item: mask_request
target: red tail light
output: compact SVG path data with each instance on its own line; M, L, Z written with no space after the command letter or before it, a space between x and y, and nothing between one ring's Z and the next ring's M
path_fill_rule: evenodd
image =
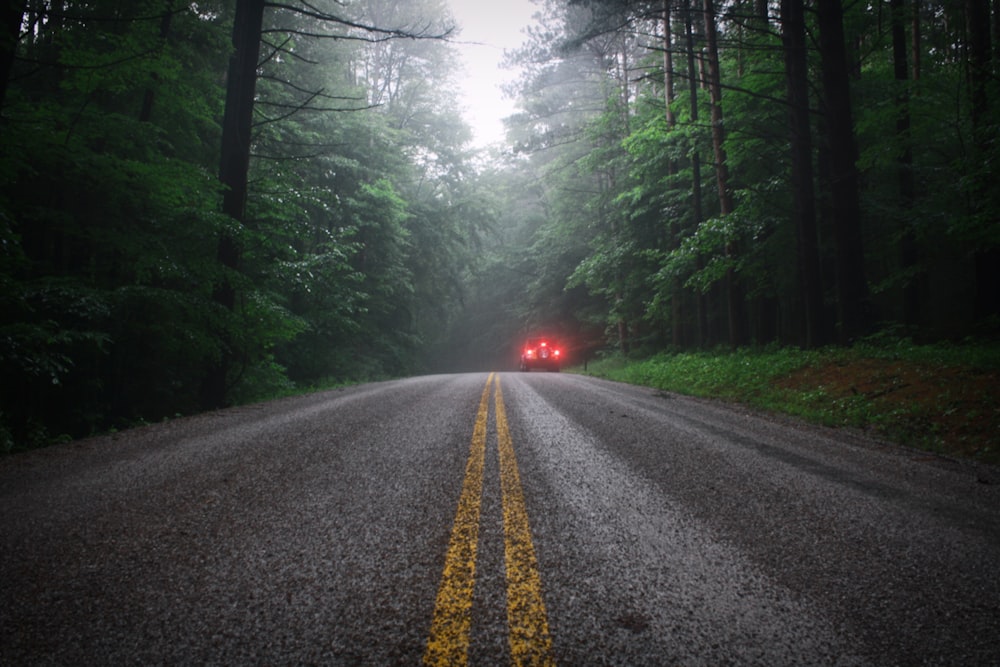
M560 360L562 352L558 347L544 340L536 340L525 346L522 350L521 356L523 360L533 362L555 363L557 366Z

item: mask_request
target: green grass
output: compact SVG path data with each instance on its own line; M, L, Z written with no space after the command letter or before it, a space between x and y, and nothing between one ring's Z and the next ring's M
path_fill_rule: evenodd
M669 354L634 361L615 356L588 363L587 369L574 369L581 373L682 394L738 402L759 409L792 415L827 426L862 428L899 443L946 454L1000 464L1000 345L989 343L918 345L908 340L877 336L851 348L832 347L810 351L778 347Z

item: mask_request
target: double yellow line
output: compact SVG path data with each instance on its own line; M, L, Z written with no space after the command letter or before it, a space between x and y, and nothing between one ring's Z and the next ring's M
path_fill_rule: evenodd
M495 409L500 475L507 589L507 612L511 657L513 665L554 665L546 612L541 593L541 584L517 465L505 411L499 376L491 373L483 390L477 413L466 471L449 545L424 659L426 665L466 665L468 658L469 640L486 448L490 390L495 385Z

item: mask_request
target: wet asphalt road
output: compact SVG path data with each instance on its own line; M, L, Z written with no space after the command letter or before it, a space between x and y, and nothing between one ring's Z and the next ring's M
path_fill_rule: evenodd
M566 665L1000 664L1000 474L995 470L878 444L855 436L750 414L744 410L566 374L500 374L501 402L486 373L414 378L227 410L0 460L0 665L293 664L420 664L438 614L468 618L468 662L477 665L509 664L518 651L508 640L513 633L544 644L539 659ZM506 529L518 516L500 481L522 494L533 561L512 565ZM475 554L450 563L461 517L460 494L470 480L480 482L472 507ZM474 569L467 606L441 606L444 574ZM525 621L509 601L536 588L541 598ZM484 422L481 470L473 465L479 416ZM517 460L514 467L500 460L505 432ZM510 584L505 573L520 568L536 577Z

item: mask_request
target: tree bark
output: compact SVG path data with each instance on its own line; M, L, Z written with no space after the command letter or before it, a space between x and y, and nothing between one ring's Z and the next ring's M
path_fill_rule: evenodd
M805 346L810 349L829 343L829 334L824 314L822 275L818 245L811 131L804 0L781 0L782 37L784 48L789 115L791 159L791 181L793 200L793 220L796 231L800 282L800 294L803 302Z
M722 91L717 38L716 18L713 0L703 0L707 57L707 80L711 101L710 110L716 181L720 207L720 216L731 215L734 208L732 196L729 186L729 177L727 159L724 145L725 139L724 117L721 102ZM731 268L727 272L727 304L730 345L735 348L746 343L746 330L743 295L735 270ZM732 260L738 253L735 241L728 241L725 248L726 256Z
M663 27L664 31L663 44L664 89L665 117L668 132L672 132L676 126L676 118L671 107L676 98L675 93L671 14L671 0L663 0ZM683 344L682 327L683 308L682 310L683 287L681 280L675 276L672 280L671 295L671 341L676 348ZM669 243L672 250L679 246L681 233L679 222L675 216L669 221ZM678 173L678 163L671 158L668 165L668 175L672 177Z
M232 40L234 51L230 59L227 80L227 93L223 124L222 145L220 165L220 179L226 188L222 211L239 222L244 222L247 193L247 177L249 167L253 110L265 0L238 0Z
M841 0L817 0L819 33L824 101L823 109L828 145L830 180L829 184L832 220L834 229L838 319L840 343L845 344L870 332L872 317L863 246L856 140L854 132L850 88L850 73L846 50Z
M687 61L691 123L696 125L699 117L698 106L698 94L699 76L697 76L691 0L685 0L684 6ZM692 149L691 157L692 177L692 211L693 223L696 227L704 221L703 213L700 153L696 144ZM708 308L707 297L700 292L697 297L697 311L699 344L704 345L708 342ZM698 260L698 269L702 268L701 259Z
M719 62L715 13L713 0L704 0L703 7L704 11L706 46L707 80L710 97L710 118L715 164L716 183L720 204L720 215L729 215L733 209L733 201L728 185L728 173L727 158L724 147L725 133L723 112L721 104L721 77Z
M234 50L229 62L226 101L223 123L220 168L220 180L225 187L222 212L241 225L245 222L245 213L250 152L253 109L265 0L238 0L232 38ZM233 342L225 330L220 335L221 355L209 364L202 386L201 397L202 407L208 409L221 407L227 404L229 370L234 356ZM240 249L234 233L225 230L218 239L217 258L222 267L223 276L213 289L213 299L220 306L231 312L235 307L237 295L230 276L240 268Z
M675 99L674 73L672 43L671 8L671 0L663 0L663 27L664 31L663 42L664 92L665 110L665 117L668 130L674 129L676 122L671 106ZM671 162L671 169L675 169L675 165Z
M896 136L901 148L897 158L897 176L899 192L899 203L903 226L900 242L900 254L901 266L904 272L916 274L920 260L916 233L911 216L916 196L914 173L908 86L909 82L908 53L906 42L906 19L905 0L890 0L892 31L894 77L900 88L896 101L897 109ZM921 307L924 297L924 280L917 275L911 275L903 288L903 320L907 325L916 326L921 322Z
M990 14L988 0L966 0L966 16L968 39L968 59L970 91L970 112L973 139L972 158L973 164L986 164L992 159L995 149L989 120L990 106L988 91L993 76L992 52L990 34ZM1000 292L996 287L1000 279L1000 248L985 247L977 249L974 255L974 263L976 282L975 316L981 320L1000 314ZM972 187L971 198L972 215L976 216L978 225L986 226L998 224L993 207L990 182L985 174L977 173Z

